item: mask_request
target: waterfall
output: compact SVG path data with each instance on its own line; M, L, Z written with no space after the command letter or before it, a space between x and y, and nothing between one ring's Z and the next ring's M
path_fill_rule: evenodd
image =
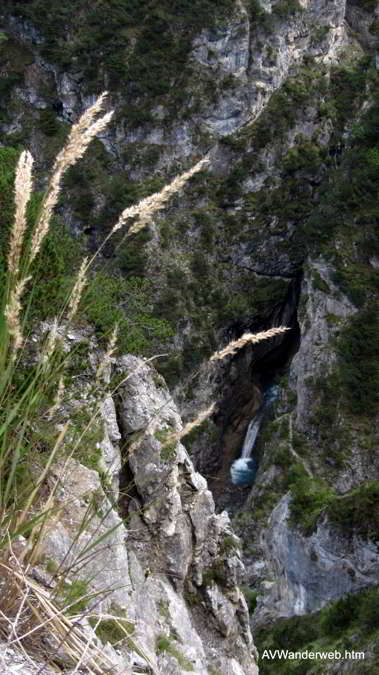
M250 422L245 437L242 449L241 458L250 458L259 430L263 416L263 410L262 405L256 414Z
M252 454L258 434L265 412L277 398L279 389L276 385L271 385L264 391L264 399L262 404L249 424L245 437L240 458L234 461L230 470L232 483L236 485L250 485L254 482L257 470L257 463Z

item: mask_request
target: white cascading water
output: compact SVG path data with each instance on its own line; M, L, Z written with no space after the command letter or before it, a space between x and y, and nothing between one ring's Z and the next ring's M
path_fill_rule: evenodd
M250 422L246 433L243 445L241 454L241 458L250 458L259 430L262 421L263 413L262 405L254 417Z
M250 422L246 433L240 458L234 461L231 467L230 471L232 483L236 485L240 485L244 486L251 485L254 481L257 469L257 464L255 459L252 454L261 424L266 410L277 398L279 389L276 385L271 385L265 392L263 402L256 414Z

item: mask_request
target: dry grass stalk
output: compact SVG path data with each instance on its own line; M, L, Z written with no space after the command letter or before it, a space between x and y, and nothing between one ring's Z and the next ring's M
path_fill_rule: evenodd
M67 319L69 323L70 323L77 312L80 300L84 287L87 282L86 276L88 259L86 256L83 260L79 270L75 284L71 294L68 306L68 314Z
M182 430L169 434L162 445L161 448L165 447L179 441L184 437L190 433L193 429L201 425L206 419L212 415L215 410L216 405L213 403L205 410L200 412L196 418L192 421L187 423Z
M37 652L39 660L44 654L47 659L55 654L61 648L74 664L81 663L91 672L102 675L107 672L112 672L116 665L104 652L102 648L97 647L94 643L94 636L88 636L78 624L76 616L75 622L63 614L63 610L57 607L49 592L24 573L20 565L18 570L8 564L0 562L0 576L11 582L13 608L7 607L5 613L0 604L0 631L7 640L9 647L16 643L24 652L24 644L30 652ZM83 654L87 655L84 660Z
M113 112L106 113L103 117L94 122L94 118L102 109L106 94L104 93L97 100L81 117L78 123L72 126L67 142L64 147L57 156L54 164L52 176L49 183L46 196L43 201L41 209L41 213L36 225L32 239L30 258L30 263L34 260L40 249L44 238L48 231L52 214L58 200L61 187L61 180L66 170L77 162L84 154L93 138L107 127L113 115Z
M160 192L151 195L143 199L135 205L127 208L122 212L117 222L100 246L89 262L90 265L106 244L112 235L123 227L129 219L139 216L139 218L128 231L126 236L136 233L142 229L152 221L152 217L155 212L161 209L170 198L181 189L190 178L202 169L205 165L209 163L209 158L205 157L190 169L174 179L170 184L165 186Z
M34 504L40 488L44 481L56 456L58 453L66 435L69 424L68 421L61 430L53 448L50 452L46 463L39 477L35 486L31 491L23 507L18 516L17 521L16 530L22 526L30 514L30 509Z
M117 323L113 330L109 341L107 350L104 355L97 369L96 376L96 380L99 381L104 371L110 363L111 358L114 352L117 341L119 328Z
M14 561L9 561L7 555L3 552L0 559L0 619L0 634L3 639L8 639L10 634L10 629L14 619L17 615L22 601L22 596L15 582L14 569Z
M155 193L143 199L137 204L127 208L122 212L116 224L112 230L112 234L118 230L126 223L128 219L138 216L138 221L129 229L128 234L132 234L137 232L151 222L153 214L157 211L161 209L168 200L183 187L190 178L201 170L209 161L206 156L190 169L182 174L176 177L170 184L165 186L159 193Z
M93 105L86 109L75 126L77 131L77 133L81 134L85 132L92 123L99 111L103 109L104 104L108 95L108 91L105 91L97 98Z
M250 343L255 344L270 338L275 337L291 329L290 328L281 326L282 327L276 327L253 334L254 333L246 333L242 335L242 337L237 340L230 342L226 347L212 355L209 360L211 361L220 360L244 347Z
M8 271L15 277L18 275L22 245L27 223L26 218L26 208L32 192L32 176L33 156L27 151L23 151L20 156L16 170L15 185L15 202L16 208L14 222L10 237L10 245L8 257Z
M58 321L57 317L55 317L51 326L46 343L42 351L42 363L45 370L53 353L56 345L58 334Z
M47 414L47 419L50 420L52 419L55 413L59 408L62 402L65 389L64 378L65 377L61 376L59 382L57 391L54 400L53 404L49 410Z
M15 356L16 351L21 348L23 341L20 318L21 312L21 297L27 283L31 277L29 276L22 279L12 288L9 299L4 311L7 321L7 326L9 334L12 336L13 342L12 346L13 348L13 353Z

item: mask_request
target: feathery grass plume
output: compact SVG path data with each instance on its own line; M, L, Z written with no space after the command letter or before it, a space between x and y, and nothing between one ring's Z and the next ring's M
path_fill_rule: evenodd
M197 173L209 162L209 158L206 157L202 159L190 169L177 177L169 184L164 187L160 192L153 194L143 199L135 205L126 208L121 214L118 221L112 230L112 234L118 230L126 223L129 218L139 216L138 220L129 230L128 234L135 233L151 222L153 214L162 208L166 202L170 199L172 195L178 192L193 175Z
M12 345L14 354L23 345L23 339L20 320L21 308L21 297L27 283L31 277L29 276L22 279L12 288L9 299L4 311L7 321L7 328L9 333L13 339L13 345Z
M226 347L212 355L209 360L211 361L220 360L242 348L249 343L255 344L267 339L271 338L290 330L290 328L281 326L282 327L274 327L270 329L253 334L254 333L246 333L242 335L242 337L237 340L230 342Z
M50 421L53 417L53 416L60 406L62 402L65 389L64 378L62 375L59 380L58 388L56 393L52 407L49 410L47 415L47 419Z
M82 293L85 285L87 282L86 276L87 268L88 257L85 257L83 260L78 273L76 281L70 296L68 307L68 314L67 319L69 324L71 322L77 311Z
M192 421L187 423L182 430L169 434L160 448L163 448L175 442L177 442L187 435L195 428L201 425L206 419L212 415L216 408L216 404L212 403L206 410L200 412L196 418Z
M26 219L26 208L30 198L32 190L32 176L33 156L27 151L23 151L20 156L16 170L15 185L15 205L16 207L14 221L10 237L10 243L8 257L8 270L14 277L18 276L22 244L27 222Z
M116 344L118 336L119 327L117 323L112 332L108 345L107 350L104 355L97 369L96 376L96 380L99 381L102 374L107 366L109 365L111 357L115 349Z
M41 212L36 225L31 244L30 263L34 260L40 249L44 238L48 231L51 217L58 200L61 186L61 181L64 174L67 169L74 164L83 156L93 138L107 127L113 115L113 111L106 114L93 123L94 118L101 110L103 106L106 94L105 92L97 100L81 117L79 121L72 127L66 143L64 147L57 156L55 161L51 178L47 189L47 193L42 203Z
M113 234L124 226L129 219L140 216L128 231L126 236L137 233L152 221L152 217L155 212L161 209L171 196L179 191L191 177L202 169L205 165L209 163L209 157L206 156L186 172L176 177L170 184L165 186L160 192L151 195L141 200L137 204L126 208L121 214L118 220L89 262L88 266L90 266L94 260L99 254Z
M58 321L57 317L55 317L51 326L46 343L42 351L42 364L45 369L54 351L56 345L58 333Z
M85 110L78 121L75 126L78 133L80 134L86 131L88 127L92 124L93 120L102 108L108 95L107 90L98 97L92 106Z

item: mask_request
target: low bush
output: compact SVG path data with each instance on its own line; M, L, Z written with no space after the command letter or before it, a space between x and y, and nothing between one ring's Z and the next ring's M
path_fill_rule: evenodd
M287 649L292 652L301 651L312 651L333 652L336 648L340 651L356 649L358 644L360 650L367 650L372 639L372 635L377 629L379 598L379 586L347 595L325 606L322 610L303 616L295 616L288 619L279 619L272 624L261 627L255 633L255 642L261 655L265 649ZM312 660L288 660L276 658L272 660L268 659L260 659L260 671L264 675L276 674L285 675L313 672L313 666L320 669L314 672L324 672L325 661L317 664ZM370 663L355 664L357 672L376 673L374 659L365 657Z
M356 313L345 327L341 329L337 345L338 361L338 378L342 388L342 393L348 409L351 413L372 416L376 416L379 405L379 350L378 345L379 317L379 307L374 303Z

